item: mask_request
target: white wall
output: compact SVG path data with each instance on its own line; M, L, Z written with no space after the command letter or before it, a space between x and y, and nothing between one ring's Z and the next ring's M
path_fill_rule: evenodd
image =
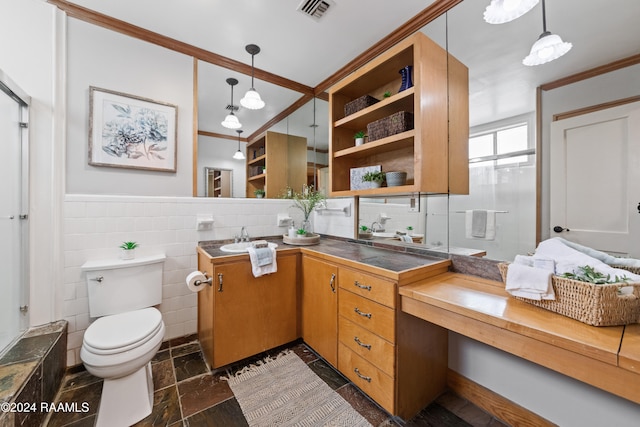
M66 193L89 194L110 194L160 196L192 196L193 110L193 59L182 54L74 19L68 19L67 24L67 96ZM88 165L89 103L89 86L116 91L178 106L177 141L177 172L173 173L102 167Z

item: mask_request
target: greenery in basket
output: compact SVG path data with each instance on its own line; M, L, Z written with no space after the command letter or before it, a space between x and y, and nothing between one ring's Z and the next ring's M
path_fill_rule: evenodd
M137 242L129 241L125 241L127 242L124 242L118 247L125 250L132 250L138 247L138 246Z
M605 275L597 271L592 267L588 265L580 266L571 273L563 273L560 277L594 284L598 285L603 284L623 283L631 280L626 276L615 276L612 280L609 274Z
M291 206L299 209L303 212L304 220L308 221L311 213L315 208L323 205L325 201L325 196L320 192L315 190L313 186L303 185L302 190L300 193L294 191L288 187L285 191L285 194L281 197L293 199L294 204Z
M363 138L367 135L366 134L363 130L359 131L354 134L354 138L356 139Z
M378 182L382 183L384 181L385 177L385 173L381 171L369 171L371 172L367 172L362 176L362 180L366 182Z

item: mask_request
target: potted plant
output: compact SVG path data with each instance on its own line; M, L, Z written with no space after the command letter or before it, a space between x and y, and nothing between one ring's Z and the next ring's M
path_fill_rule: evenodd
M364 144L364 139L366 135L364 131L361 130L361 131L356 132L354 136L355 140L355 145L358 146Z
M254 195L258 198L263 198L265 195L265 191L262 189L257 189L254 191Z
M385 179L385 173L381 171L371 171L365 173L362 177L363 182L370 182L370 188L376 188L380 187Z
M304 185L301 193L292 191L292 199L294 203L292 206L302 211L304 219L301 228L306 230L308 234L313 232L309 218L314 209L320 205L324 204L325 196L320 192L315 190L313 186L308 186Z
M297 229L296 233L298 238L305 237L306 237L308 231L303 228L299 228L301 229Z
M386 91L383 95L383 98L388 98L392 96L390 95L392 95L390 91Z
M135 249L139 246L137 242L131 241L124 241L119 247L121 250L121 259L126 260L135 258Z
M358 237L362 239L368 239L372 238L373 234L372 235L372 230L370 229L365 225L361 225L359 228Z

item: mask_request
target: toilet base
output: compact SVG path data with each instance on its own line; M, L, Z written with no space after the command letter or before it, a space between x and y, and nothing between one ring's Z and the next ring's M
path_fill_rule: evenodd
M152 412L154 387L150 362L130 375L114 379L104 379L102 394L95 427L129 426L143 419Z

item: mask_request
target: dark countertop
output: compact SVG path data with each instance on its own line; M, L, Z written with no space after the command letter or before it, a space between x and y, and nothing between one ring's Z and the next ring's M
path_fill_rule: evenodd
M261 238L279 245L277 251L295 250L301 248L321 254L337 257L369 266L375 267L394 272L401 272L429 265L438 264L448 260L445 253L443 257L429 254L418 254L395 250L391 248L382 248L347 240L323 236L318 245L301 246L285 244L282 238L275 237ZM200 248L213 258L249 256L245 253L232 253L224 252L219 249L222 245L233 242L227 241L208 241L199 243Z

